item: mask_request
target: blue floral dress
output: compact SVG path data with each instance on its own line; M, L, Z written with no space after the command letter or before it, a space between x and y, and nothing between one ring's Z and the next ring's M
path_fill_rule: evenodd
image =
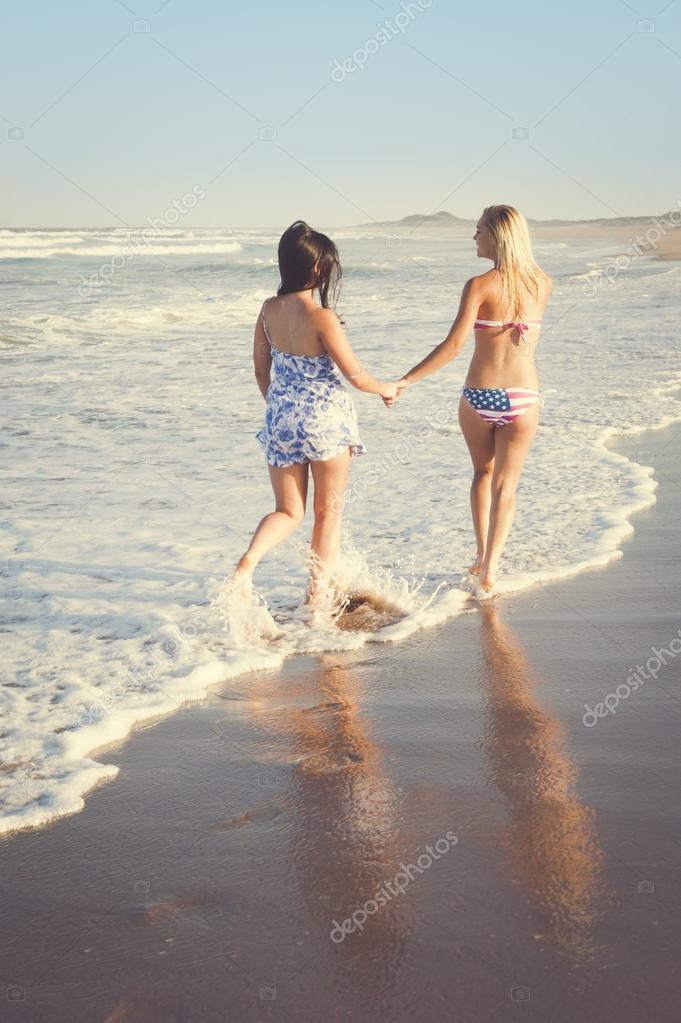
M273 346L265 319L263 306L262 322L272 355L273 378L266 395L267 404L264 427L256 436L264 450L268 464L277 467L285 467L308 461L321 461L333 458L349 447L352 455L363 454L366 449L359 436L355 408L351 397L343 385L341 374L327 353L315 356L297 355L281 351Z

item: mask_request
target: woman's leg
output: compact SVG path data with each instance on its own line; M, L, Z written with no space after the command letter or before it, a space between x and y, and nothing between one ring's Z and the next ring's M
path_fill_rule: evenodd
M495 454L495 428L484 421L463 396L459 404L459 422L466 441L473 464L474 473L470 493L471 510L477 545L477 554L476 559L470 570L472 574L478 575L485 556L491 503L491 485Z
M308 470L309 462L295 464L285 468L269 467L270 476L275 498L275 510L264 517L259 524L247 550L238 563L235 575L235 580L241 580L250 576L263 556L273 547L288 537L302 521L305 514L309 474Z
M339 554L343 499L347 483L351 455L349 447L341 454L331 459L323 461L314 461L310 463L314 484L314 524L311 543L312 559L308 600L312 604L318 598L323 598Z
M539 404L537 403L512 423L495 430L495 461L491 487L492 497L489 527L485 555L481 571L481 584L484 589L491 590L494 584L501 555L513 522L515 507L515 493L528 452L536 433L539 419Z

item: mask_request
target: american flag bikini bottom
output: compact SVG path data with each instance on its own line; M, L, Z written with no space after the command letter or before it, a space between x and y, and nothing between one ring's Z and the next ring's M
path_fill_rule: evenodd
M463 387L463 396L485 421L496 427L500 427L512 423L526 412L536 403L543 404L539 391L519 388L475 388Z
M473 408L478 412L482 419L497 428L514 422L534 405L538 403L543 407L543 401L539 391L519 387L505 388L479 388L463 387L463 395ZM514 327L519 331L521 341L525 340L524 336L529 327L529 323L519 322L508 323L476 320L474 329L485 329L489 327ZM542 321L528 321L534 325L539 325Z

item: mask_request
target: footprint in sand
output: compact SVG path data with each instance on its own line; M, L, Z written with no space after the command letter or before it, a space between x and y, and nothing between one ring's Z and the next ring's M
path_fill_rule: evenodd
M133 922L139 925L165 925L179 923L183 920L189 920L198 926L202 924L209 926L215 925L225 914L231 912L232 899L226 892L218 887L208 878L186 891L180 892L173 896L139 904L131 908L129 915Z
M398 606L376 594L367 592L348 594L342 610L336 619L336 626L343 631L376 632L385 627L396 623L404 618L405 614Z
M336 710L347 709L349 705L345 703L329 701L329 702L322 703L314 706L302 709L300 713L304 714L317 713L329 710Z
M276 803L269 804L249 810L224 822L219 822L211 826L210 831L224 831L242 827L248 824L268 822L276 820L282 813L281 809Z

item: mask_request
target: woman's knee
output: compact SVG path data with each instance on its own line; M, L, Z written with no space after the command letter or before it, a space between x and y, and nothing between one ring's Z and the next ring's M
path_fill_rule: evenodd
M493 497L500 501L508 501L514 499L518 483L518 478L514 476L500 474L492 479L492 489Z
M473 481L476 483L487 482L491 481L494 467L493 461L483 465L474 466Z
M297 527L303 522L305 511L304 507L300 506L295 506L285 505L276 507L277 512L286 516L291 520L293 525Z
M332 500L315 506L314 511L315 519L318 524L332 525L338 522L342 516L342 501L338 500Z

